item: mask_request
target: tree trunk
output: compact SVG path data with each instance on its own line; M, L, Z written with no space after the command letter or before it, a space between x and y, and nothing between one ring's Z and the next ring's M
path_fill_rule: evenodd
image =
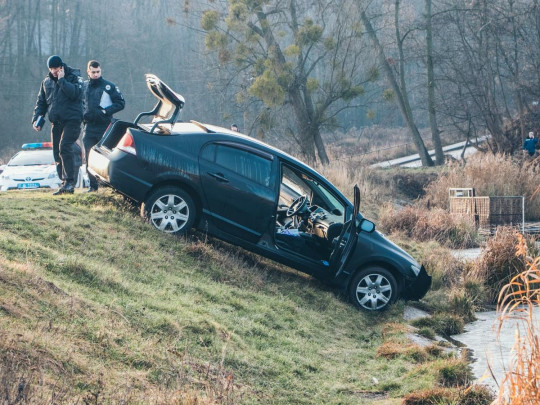
M315 148L315 144L312 132L312 125L310 125L310 119L304 105L304 101L299 90L294 88L289 91L289 98L291 102L299 133L298 133L301 151L308 161L308 163L312 163L316 161Z
M428 109L429 119L436 159L436 163L440 165L444 164L444 155L437 121L435 103L435 82L432 53L433 48L432 35L432 23L431 0L425 0L426 16L426 44L427 56L426 60L427 70Z
M369 19L364 10L360 11L361 19L372 42L377 52L378 59L395 94L400 111L406 123L421 160L423 166L433 166L434 164L421 137L418 129L413 120L413 117L408 113L406 105L405 96L402 92L398 84L384 53L384 50L378 39ZM360 10L362 5L358 4Z
M314 119L314 112L313 103L308 92L300 90L306 88L306 73L302 71L297 73L295 82L288 91L289 98L291 102L299 132L300 144L303 153L311 164L316 161L315 148L316 148L321 163L327 165L329 161L319 129L318 123ZM276 41L265 14L261 11L257 13L259 19L263 36L269 48L273 47L277 55L277 59L282 66L286 65L286 60L277 41ZM294 11L294 3L291 6Z

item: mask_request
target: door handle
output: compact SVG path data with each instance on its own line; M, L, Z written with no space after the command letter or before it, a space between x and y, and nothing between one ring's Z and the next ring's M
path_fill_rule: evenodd
M207 174L216 179L220 182L228 183L230 181L221 173L214 173L208 172L209 173Z

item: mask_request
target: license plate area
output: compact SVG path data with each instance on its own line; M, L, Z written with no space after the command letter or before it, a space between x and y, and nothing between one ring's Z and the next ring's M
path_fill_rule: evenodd
M22 189L29 189L40 188L40 183L19 183L18 185L17 183L17 188Z

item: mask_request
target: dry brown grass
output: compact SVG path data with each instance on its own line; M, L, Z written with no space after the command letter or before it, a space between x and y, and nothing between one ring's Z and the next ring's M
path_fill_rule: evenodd
M445 246L452 248L463 248L472 247L477 245L477 234L475 226L469 219L452 215L444 209L438 208L430 210L416 206L407 206L401 209L396 209L393 205L387 204L381 209L379 216L381 230L385 232L392 233L402 233L418 241L427 241L434 240Z
M540 159L531 160L523 160L506 155L486 153L478 153L468 158L466 166L459 163L450 163L446 172L426 187L426 195L424 203L437 208L449 209L448 189L456 187L465 188L474 187L477 196L519 196L523 195L527 198L525 203L526 217L531 220L540 220L540 196L538 192L540 171Z
M521 256L516 256L515 252L515 248L521 238L521 234L511 227L499 227L494 237L488 240L485 248L479 258L475 260L469 271L468 279L473 280L477 280L483 284L486 288L485 292L486 294L487 303L492 304L496 303L500 291L503 286L510 282L513 277L521 272L525 269L525 259Z
M513 350L514 354L509 369L501 383L498 398L494 403L499 404L526 405L540 403L540 372L538 368L540 364L540 331L537 319L533 318L533 313L540 305L540 256L533 258L528 255L527 241L522 237L518 237L516 256L526 263L526 269L511 279L500 291L498 308L501 312L499 327L499 332L504 322L510 319L520 319L524 321L524 326L517 326Z
M361 210L363 214L372 219L377 219L379 207L386 202L399 200L412 201L421 197L425 194L424 189L426 185L435 180L438 176L439 168L429 168L411 169L398 167L389 169L372 168L360 159L342 159L338 149L329 151L330 161L328 165L317 165L313 167L328 179L351 200L353 195L353 185L359 185L361 197Z
M406 396L401 405L475 405L489 404L493 397L487 388L483 386L474 385L469 387L460 389L444 388L438 388L416 392Z

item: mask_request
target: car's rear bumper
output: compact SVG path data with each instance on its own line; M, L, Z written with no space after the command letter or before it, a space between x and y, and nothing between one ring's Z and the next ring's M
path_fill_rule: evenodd
M403 288L402 292L401 297L408 300L418 300L424 297L428 290L430 289L432 281L432 277L428 275L423 265L422 266L418 276L407 285Z
M110 151L105 151L98 149L91 149L89 157L89 162L88 171L97 178L100 182L109 186L121 193L136 201L143 201L148 191L152 185L143 179L142 174L136 168L142 164L134 156L119 150Z

